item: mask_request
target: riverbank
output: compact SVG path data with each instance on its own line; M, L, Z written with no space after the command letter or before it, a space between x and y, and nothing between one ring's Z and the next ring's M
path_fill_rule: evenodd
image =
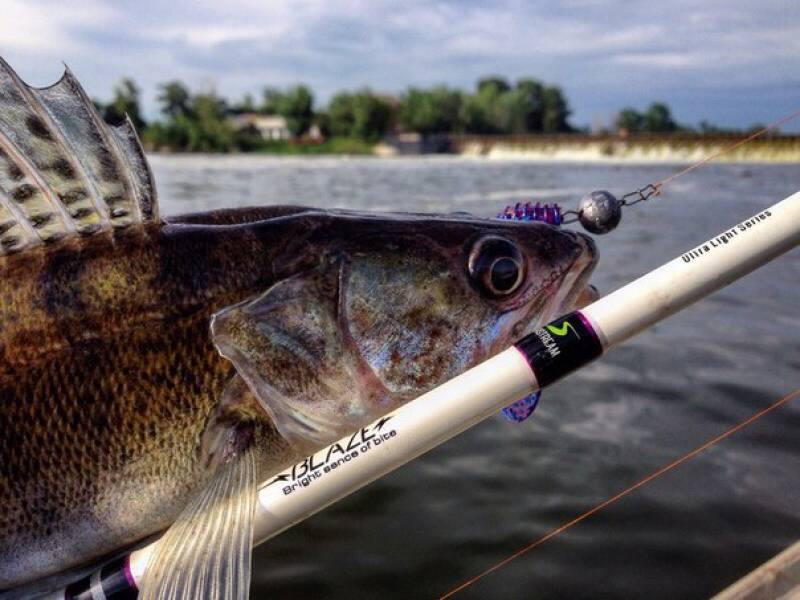
M309 156L371 156L386 158L401 156L444 155L552 162L643 163L686 163L695 162L744 140L745 136L722 135L708 136L693 134L637 135L626 136L571 134L547 135L501 136L433 135L404 134L387 137L376 143L357 138L333 137L321 142L261 141L247 151L241 151L240 155ZM800 135L794 136L773 136L751 140L717 158L716 162L739 163L800 163ZM184 154L161 150L163 154Z
M375 154L376 144L359 138L339 137L332 137L323 141L315 142L292 142L284 140L266 140L260 141L254 147L242 154L261 154L283 156L324 155L370 155Z
M706 136L686 134L621 136L599 135L565 134L561 135L515 136L454 136L450 141L450 151L461 155L551 161L612 162L651 163L676 162L694 162L721 151L736 143L744 140L746 136ZM800 136L773 136L751 140L715 159L721 162L744 162L791 163L800 162Z

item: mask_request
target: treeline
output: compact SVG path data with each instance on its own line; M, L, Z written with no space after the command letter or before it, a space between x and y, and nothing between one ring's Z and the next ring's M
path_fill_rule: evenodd
M336 93L325 107L315 107L313 93L307 86L299 85L286 89L266 88L258 101L251 94L236 102L230 102L212 91L193 92L179 80L160 84L157 96L161 117L147 124L142 114L139 88L132 79L124 79L114 88L112 100L106 104L94 101L108 123L117 123L128 114L148 147L190 151L216 152L257 150L275 144L262 138L255 128L236 129L230 117L246 113L283 116L293 138L301 138L313 128L323 137L345 138L373 144L389 132L495 134L548 133L573 131L568 121L570 112L566 98L558 87L545 85L533 79L521 79L513 84L503 78L494 76L480 79L473 94L444 86L425 88L412 87L398 97L376 93L368 89Z
M691 131L688 127L678 125L672 116L669 107L659 102L653 102L644 112L640 112L630 107L623 108L618 114L615 123L616 129L631 133L666 133L679 131Z
M142 114L139 87L130 79L123 79L114 89L110 103L95 102L103 117L113 125L129 115L148 148L198 152L215 152L302 149L317 149L320 139L328 140L322 150L366 151L389 132L414 132L422 134L459 134L498 135L572 132L569 104L560 88L527 77L512 82L502 77L490 76L479 80L473 92L467 92L445 86L427 88L411 87L399 96L378 94L368 89L336 93L326 106L316 107L312 91L305 84L282 89L266 87L258 100L250 95L231 103L213 91L193 92L182 82L175 80L161 84L158 89L160 117L147 124ZM655 102L642 112L630 107L621 109L612 123L612 131L659 133L697 130L677 123L665 103ZM293 140L304 141L312 130L317 134L314 144L290 144L285 141L265 140L256 128L236 126L232 120L238 114L282 115ZM702 122L699 133L739 133Z
M762 124L755 124L744 130L740 129L720 127L703 120L695 127L677 123L673 117L669 108L666 104L659 102L653 102L645 111L641 112L631 107L626 107L619 111L613 123L615 133L692 133L704 135L737 135L748 134L764 128Z

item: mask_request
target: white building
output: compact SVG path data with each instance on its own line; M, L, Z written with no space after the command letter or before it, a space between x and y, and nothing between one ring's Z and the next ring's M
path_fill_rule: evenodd
M255 113L244 113L230 118L230 121L237 130L253 127L258 130L262 137L267 140L288 140L292 137L284 117L277 115L263 115Z

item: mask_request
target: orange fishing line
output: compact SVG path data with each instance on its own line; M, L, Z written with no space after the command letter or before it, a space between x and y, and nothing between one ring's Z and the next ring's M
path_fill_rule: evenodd
M438 600L444 600L467 588L483 578L545 542L603 509L653 480L686 462L705 450L721 441L800 395L800 387L794 391L778 400L744 420L680 457L652 472L634 484L546 534L522 547L511 555L457 586L441 596Z
M717 158L759 137L765 133L782 125L800 116L800 110L782 118L769 125L760 129L743 139L738 141L711 154L698 162L691 165L651 185L658 190L664 185L673 180L685 174L695 170Z

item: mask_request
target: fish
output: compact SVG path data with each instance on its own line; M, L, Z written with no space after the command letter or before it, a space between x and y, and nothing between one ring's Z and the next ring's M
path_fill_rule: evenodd
M153 569L149 569L139 597L156 599L172 589L181 599L210 596L245 598L248 586L256 485L299 459L487 359L539 325L585 301L598 253L590 237L548 225L481 218L465 214L376 213L280 206L228 209L171 217L160 217L154 179L132 123L106 125L69 69L55 85L40 89L30 87L0 58L0 564L0 588L9 597L50 588L162 535Z

